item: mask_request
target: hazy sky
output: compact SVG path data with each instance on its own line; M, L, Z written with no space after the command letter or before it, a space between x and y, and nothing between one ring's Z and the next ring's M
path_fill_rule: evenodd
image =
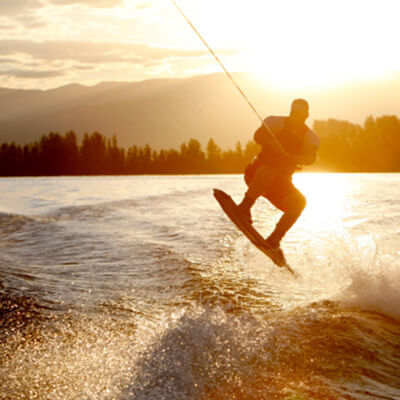
M220 71L219 67L169 0L0 0L0 87L49 88L71 83L94 84L100 81L120 80L129 81L160 77L173 77ZM180 6L209 43L217 52L229 70L252 71L265 82L286 89L301 87L325 87L359 80L386 79L400 73L400 52L397 45L400 35L400 0L240 0L176 0Z

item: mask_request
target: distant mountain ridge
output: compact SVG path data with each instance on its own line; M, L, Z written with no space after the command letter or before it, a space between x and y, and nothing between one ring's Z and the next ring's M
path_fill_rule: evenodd
M29 143L52 131L63 133L73 129L80 137L86 132L98 131L110 138L114 133L123 147L149 144L154 148L174 148L193 137L205 144L211 136L222 147L233 147L238 140L244 143L252 138L252 133L260 123L228 79L222 74L211 74L182 79L157 79L138 82L103 82L91 87L73 84L49 90L28 90L0 88L0 143L13 141L20 144ZM336 88L323 91L311 91L281 92L276 89L263 87L246 73L233 74L261 115L287 114L292 98L305 97L310 101L312 120L333 118L362 123L368 115L397 114L399 109L400 78L388 82L356 84L349 87Z

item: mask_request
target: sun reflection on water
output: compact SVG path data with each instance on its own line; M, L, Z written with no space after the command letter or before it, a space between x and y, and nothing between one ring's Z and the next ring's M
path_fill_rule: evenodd
M307 200L307 205L299 221L299 225L301 225L308 230L317 231L323 231L330 230L336 225L344 220L349 214L349 199L353 190L352 183L347 178L345 174L313 173L303 173L294 175L293 181L295 185L305 196Z

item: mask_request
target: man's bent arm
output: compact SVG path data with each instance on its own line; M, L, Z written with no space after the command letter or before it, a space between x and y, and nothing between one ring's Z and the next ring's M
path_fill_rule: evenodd
M270 133L267 130L264 125L261 125L256 131L254 134L254 141L263 147L268 147L272 145L273 145L273 140Z
M299 155L296 155L293 157L297 164L302 165L310 165L314 163L316 159L316 153L318 148L317 147L312 145L308 145L303 153Z
M281 153L282 151L272 136L272 134L268 131L264 125L261 125L256 131L254 134L254 141L258 144L262 146L264 148L270 148L275 150L276 151Z

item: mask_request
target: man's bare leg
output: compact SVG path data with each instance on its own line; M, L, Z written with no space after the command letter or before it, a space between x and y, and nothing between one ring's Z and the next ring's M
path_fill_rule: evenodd
M296 191L287 196L284 201L283 207L282 207L285 211L284 213L276 225L275 229L271 234L266 240L269 245L274 248L280 248L280 242L289 229L290 229L300 216L306 205L306 199L300 192L296 190Z
M251 208L259 197L265 193L268 189L272 187L277 176L276 170L267 166L263 166L258 168L256 172L254 177L250 183L248 188L242 201L239 205L240 210L244 218L251 224Z

